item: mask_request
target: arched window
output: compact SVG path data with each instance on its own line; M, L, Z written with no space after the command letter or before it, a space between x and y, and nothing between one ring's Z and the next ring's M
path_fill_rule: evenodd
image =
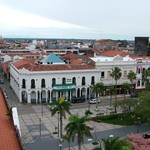
M82 77L82 85L85 85L86 84L85 77Z
M139 88L140 84L140 80L138 80L137 85Z
M56 84L56 79L54 77L52 80L52 85L55 84Z
M95 83L95 77L93 75L91 78L91 85L94 85Z
M76 84L76 78L74 76L72 79L72 83L75 84Z
M138 74L140 74L141 70L142 69L138 68Z
M62 84L66 84L66 78L62 78Z
M145 68L143 68L142 71L143 73L145 70Z
M22 88L26 88L26 83L25 79L22 79Z
M41 82L41 88L45 88L45 79L42 79Z
M35 88L35 80L33 78L31 81L31 88Z

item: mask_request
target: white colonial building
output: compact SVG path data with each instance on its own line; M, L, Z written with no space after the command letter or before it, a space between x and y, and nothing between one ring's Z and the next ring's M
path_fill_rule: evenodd
M150 68L150 59L132 59L130 56L122 57L118 55L114 57L96 57L90 58L91 62L76 64L72 64L67 61L61 59L53 53L48 56L42 60L38 62L34 62L33 60L29 60L23 59L10 64L10 84L12 88L15 92L21 102L26 103L45 103L53 101L51 100L56 100L63 95L65 96L67 100L71 100L75 98L88 99L91 97L91 92L90 87L98 82L103 82L106 87L116 84L111 75L112 68L116 67L120 67L122 73L122 77L118 81L118 91L117 89L118 95L122 93L121 85L125 82L130 82L127 77L127 75L130 71L134 71L137 75L137 80L136 78L135 84L136 89L140 89L144 88L144 84L142 84L142 70Z

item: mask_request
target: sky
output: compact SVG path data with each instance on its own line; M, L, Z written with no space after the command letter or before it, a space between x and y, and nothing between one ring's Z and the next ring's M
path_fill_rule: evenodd
M150 12L150 0L24 0L0 0L0 35L5 38L6 37L32 38L64 38L97 39L102 39L109 38L107 39L134 40L134 36L144 36L149 37L150 33L150 18L149 20Z

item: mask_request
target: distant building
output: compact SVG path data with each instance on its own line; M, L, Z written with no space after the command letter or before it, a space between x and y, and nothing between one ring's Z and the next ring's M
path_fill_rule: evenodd
M135 37L135 44L134 55L139 56L150 56L149 40L149 37Z

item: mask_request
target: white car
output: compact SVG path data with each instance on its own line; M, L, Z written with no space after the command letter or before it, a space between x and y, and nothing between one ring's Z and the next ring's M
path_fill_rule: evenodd
M100 103L100 99L93 99L89 100L89 103L92 104L96 104L97 102Z

